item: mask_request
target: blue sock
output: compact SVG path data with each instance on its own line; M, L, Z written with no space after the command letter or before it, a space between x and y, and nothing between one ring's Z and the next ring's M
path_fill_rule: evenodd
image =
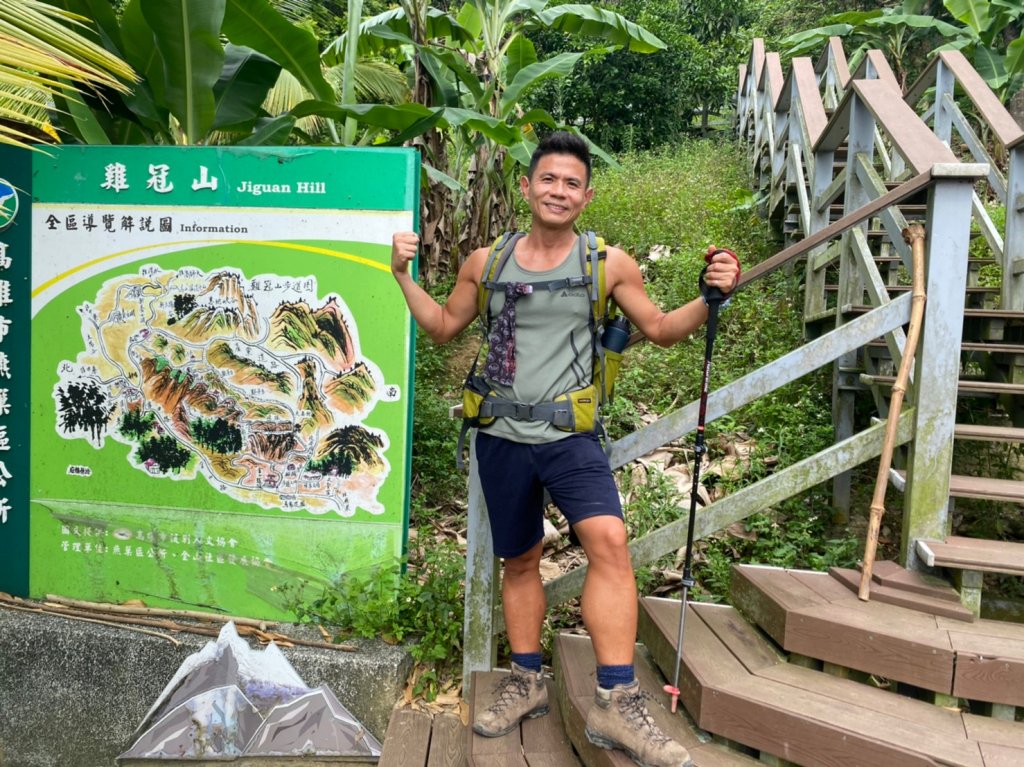
M514 663L523 668L535 672L540 672L542 668L542 652L520 653L512 652L509 659Z
M627 665L597 665L597 680L598 686L604 689L609 690L618 685L627 685L632 683L635 678L634 666L631 664Z

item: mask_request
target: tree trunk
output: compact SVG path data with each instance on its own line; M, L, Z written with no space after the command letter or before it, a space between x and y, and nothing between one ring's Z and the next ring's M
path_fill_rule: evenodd
M1020 127L1024 128L1024 87L1011 97L1008 105L1008 109Z
M428 182L421 190L420 215L421 244L419 270L419 278L425 285L432 285L444 279L458 266L452 233L454 204L451 191L441 183ZM410 142L420 151L422 162L444 172L448 172L447 149L445 137L440 131L434 128ZM433 85L417 54L414 60L413 85L413 102L428 107L433 103ZM425 16L426 7L416 3L407 3L405 8L412 38L421 44L426 42Z

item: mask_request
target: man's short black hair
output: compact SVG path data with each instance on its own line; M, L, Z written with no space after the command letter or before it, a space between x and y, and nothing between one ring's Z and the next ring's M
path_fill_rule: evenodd
M584 164L586 169L586 185L590 183L592 163L591 156L587 142L578 135L564 131L558 131L545 136L540 142L532 155L528 171L527 177L531 179L536 168L542 157L551 154L566 154L574 156Z

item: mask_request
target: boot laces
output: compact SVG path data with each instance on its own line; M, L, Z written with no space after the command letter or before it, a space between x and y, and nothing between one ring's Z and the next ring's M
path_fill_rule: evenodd
M497 713L521 699L528 697L531 684L530 679L523 675L511 673L506 675L494 686L494 693L498 696L488 709Z
M642 689L634 693L621 695L618 701L618 708L628 724L641 732L647 731L651 740L659 744L666 742L671 739L660 730L649 711L645 701L653 697Z

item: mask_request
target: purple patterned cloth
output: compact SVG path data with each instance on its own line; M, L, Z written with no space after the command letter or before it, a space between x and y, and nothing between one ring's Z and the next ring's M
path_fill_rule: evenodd
M487 378L503 385L512 385L515 376L516 364L515 354L516 302L521 296L532 293L532 286L526 283L516 282L505 283L505 301L488 338L489 349L485 362L484 373Z

